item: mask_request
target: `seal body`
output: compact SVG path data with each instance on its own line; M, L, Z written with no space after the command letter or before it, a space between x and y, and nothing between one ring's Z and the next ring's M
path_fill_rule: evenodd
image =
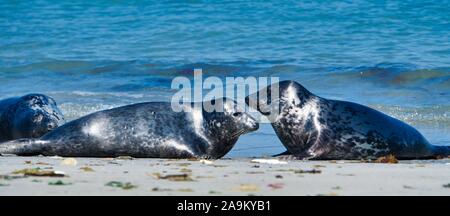
M208 112L203 108L202 103L195 103L179 106L183 109L178 112L173 111L171 103L155 102L135 104L94 113L68 123L47 134L40 139L34 140L24 139L0 144L0 153L4 153L20 155L51 155L85 157L106 157L125 156L152 158L219 158L225 155L234 145L240 135L258 129L258 123L241 109L230 99L217 99L214 103L224 106L223 112Z
M300 159L373 159L390 154L400 159L428 158L449 155L450 150L448 146L433 146L413 127L401 121L366 106L350 102L324 99L313 94L298 83L291 81L283 81L277 84L280 96L276 98L266 93L271 89L271 85L250 96L246 100L249 105L259 110L264 109L271 111L276 107L279 112L273 113L260 112L268 116L277 135L288 151L283 154L291 154ZM263 99L258 97L262 92L270 96ZM250 98L258 98L252 103Z
M50 97L40 94L31 94L21 97L9 98L0 101L0 141L3 141L22 138L38 138L61 125L65 122L63 115L57 106L56 102Z

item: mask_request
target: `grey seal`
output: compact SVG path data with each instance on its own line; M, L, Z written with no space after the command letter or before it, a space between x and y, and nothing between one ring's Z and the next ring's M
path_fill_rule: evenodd
M241 135L258 129L259 125L257 121L250 116L231 99L215 99L207 103L223 107L223 111L208 111L204 109L205 102L190 103L177 105L180 111L175 112L170 102L149 102L130 105L97 112L78 119L68 123L47 134L39 139L23 139L0 144L0 154L14 154L24 156L36 155L41 154L47 156L55 155L81 157L105 157L128 156L143 158L210 158L215 159L220 158L230 151Z
M271 96L272 84L246 97L246 103L268 117L276 133L283 145L287 148L287 152L283 153L284 157L291 155L298 159L373 159L391 154L400 159L409 159L432 158L439 156L446 156L450 154L450 146L441 146L431 145L420 132L411 126L399 120L366 106L351 102L325 99L315 95L295 81L283 81L272 85L279 90L279 97Z
M5 99L0 101L0 141L4 141L22 138L38 138L61 125L65 122L64 117L53 98L47 96L42 94L29 94L24 96Z

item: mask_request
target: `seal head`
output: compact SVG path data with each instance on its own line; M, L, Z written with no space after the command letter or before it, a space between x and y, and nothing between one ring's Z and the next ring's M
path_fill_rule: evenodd
M299 83L292 81L281 81L281 82L273 84L263 88L257 92L248 96L245 98L246 104L255 109L265 116L269 118L270 121L275 121L284 110L289 109L294 106L302 107L310 99L315 96L301 85Z
M64 123L65 121L62 113L57 106L56 102L52 98L39 94L30 94L20 98L14 106L10 115L10 121L13 139L22 138L37 138L53 130Z
M208 151L210 156L214 158L219 158L228 153L237 141L240 135L255 131L259 128L258 122L252 117L241 107L233 100L226 98L222 98L211 101L212 105L221 109L215 110L211 112L206 111L209 109L203 108L204 126L204 130L208 139L213 143Z

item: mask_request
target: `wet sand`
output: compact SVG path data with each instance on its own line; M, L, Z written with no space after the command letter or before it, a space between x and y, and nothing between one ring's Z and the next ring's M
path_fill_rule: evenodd
M360 195L450 195L450 159L418 161L402 161L397 164L391 164L369 163L357 161L266 161L254 162L252 158L230 159L211 161L117 158L79 158L71 159L56 157L24 157L6 156L0 158L0 195L183 195L306 195L316 196L320 195L331 196ZM37 174L47 174L54 170L57 175L64 173L65 177L27 176L33 172ZM35 169L26 171L22 169ZM265 162L269 162L277 164L269 164ZM12 173L19 171L16 175Z

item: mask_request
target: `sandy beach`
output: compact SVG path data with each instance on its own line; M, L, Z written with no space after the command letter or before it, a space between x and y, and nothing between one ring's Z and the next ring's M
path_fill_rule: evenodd
M372 163L357 161L281 161L268 158L260 160L251 158L231 159L224 159L213 161L183 160L118 158L72 158L50 157L24 157L6 156L0 158L0 195L156 195L257 195L295 195L318 196L373 195L450 195L450 159L415 161L401 161L396 164Z

